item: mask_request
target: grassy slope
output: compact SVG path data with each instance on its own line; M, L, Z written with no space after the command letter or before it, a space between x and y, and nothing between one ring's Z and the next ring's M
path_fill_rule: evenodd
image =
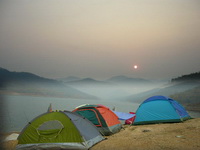
M184 92L177 93L170 96L172 98L180 102L181 102L181 104L185 106L187 110L193 111L197 111L200 112L200 86L197 87L190 90L188 90Z

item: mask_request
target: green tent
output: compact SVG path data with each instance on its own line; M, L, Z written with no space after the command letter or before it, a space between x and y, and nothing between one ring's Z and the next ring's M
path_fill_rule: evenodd
M97 129L91 122L77 114L68 111L60 112L62 111L58 112L51 112L45 113L37 117L30 122L29 123L22 131L18 138L18 144L16 148L17 149L53 149L57 148L62 149L88 149L97 143L104 139L98 131Z

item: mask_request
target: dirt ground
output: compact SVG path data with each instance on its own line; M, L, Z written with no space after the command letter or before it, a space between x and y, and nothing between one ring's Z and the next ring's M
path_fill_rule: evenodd
M200 118L195 118L197 119L191 119L186 121L182 123L176 123L156 124L148 125L130 126L126 125L120 132L110 136L105 137L107 138L107 139L95 145L90 149L93 150L200 150ZM3 142L1 142L5 150L14 150L17 143L17 142L18 141L14 140L13 141ZM5 137L10 134L4 134L3 137Z
M91 150L134 150L188 150L200 150L200 118L196 119L193 119L186 121L182 123L173 123L148 125L132 126L126 126L120 132L111 136L107 137L107 140L105 140L92 147Z

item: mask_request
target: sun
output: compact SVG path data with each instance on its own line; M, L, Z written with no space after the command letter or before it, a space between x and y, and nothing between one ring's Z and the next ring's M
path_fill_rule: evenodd
M138 65L134 65L133 68L136 69L138 68Z

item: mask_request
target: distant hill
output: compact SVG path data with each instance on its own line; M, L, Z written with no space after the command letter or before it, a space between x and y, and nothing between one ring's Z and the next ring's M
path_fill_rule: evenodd
M192 81L200 81L200 72L195 72L197 73L192 73L187 75L183 75L179 77L175 78L174 78L170 81L175 82L179 82Z
M74 76L69 76L69 77L56 79L59 81L67 82L74 81L81 80L81 78Z
M199 86L200 84L199 82L183 82L174 84L171 83L167 84L161 87L157 88L144 92L137 94L132 95L127 97L126 99L129 101L136 102L140 103L149 97L156 95L161 95L168 96L178 93L186 91L194 88Z
M200 103L200 86L193 88L189 90L187 90L183 92L180 92L169 96L171 97L178 100L182 101L184 103L192 103L190 104Z
M58 81L51 79L44 78L31 73L25 72L12 72L7 70L3 68L0 68L0 84L1 86L10 84L11 83L24 83L22 82L31 83L44 83L53 84L58 86L62 86L61 85Z
M82 79L73 81L65 82L67 85L80 86L101 86L110 85L108 82L104 81L100 81L90 78L86 78Z
M152 83L150 81L145 79L139 78L132 78L121 75L122 76L116 76L112 77L106 81L122 84L147 84Z
M170 97L182 103L187 109L188 110L195 111L199 111L200 113L200 86L199 86L197 87L196 87L192 89L182 92L177 93L172 95L170 95Z
M62 81L67 84L72 85L80 85L82 86L91 85L89 86L93 85L97 86L104 85L109 85L109 86L121 84L135 85L136 84L148 84L152 82L150 81L145 79L139 78L131 78L126 76L120 75L122 76L114 76L106 80L98 80L91 78L84 78L82 79L74 76L70 76L66 78L58 79L56 80Z
M31 73L25 72L12 72L7 70L3 68L0 68L0 94L20 94L42 96L46 96L72 98L82 98L91 99L95 99L97 98L93 96L82 92L71 87L67 86L61 82L56 80L44 78Z

